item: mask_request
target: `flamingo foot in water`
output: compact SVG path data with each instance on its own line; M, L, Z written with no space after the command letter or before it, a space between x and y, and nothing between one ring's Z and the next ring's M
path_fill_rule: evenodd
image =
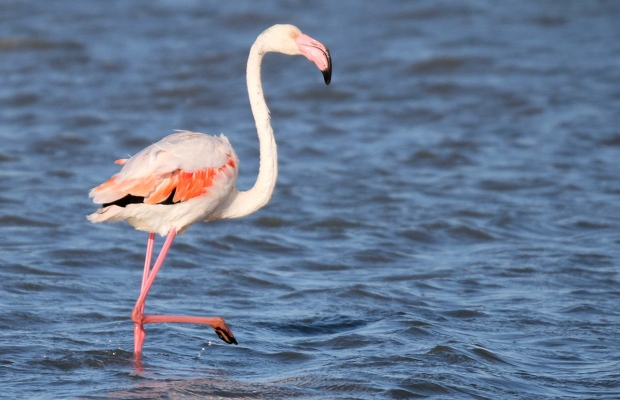
M143 324L134 323L134 353L138 354L141 353L142 348L146 334L144 328Z
M238 344L232 332L223 319L219 316L211 317L183 316L163 315L143 315L142 320L142 324L157 323L166 323L170 322L177 323L187 323L207 325L212 327L220 339L229 344Z
M142 350L142 346L146 335L144 329L144 324L155 323L189 323L207 325L212 327L219 338L228 344L232 344L239 345L232 332L223 319L219 316L213 317L180 316L166 315L147 315L133 312L132 317L134 324L134 353L140 354Z

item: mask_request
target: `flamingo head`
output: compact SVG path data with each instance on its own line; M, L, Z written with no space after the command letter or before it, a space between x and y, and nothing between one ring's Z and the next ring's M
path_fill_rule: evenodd
M264 31L261 35L264 39L263 44L263 52L270 52L268 51L278 52L289 55L303 55L311 61L322 71L326 85L330 83L331 79L332 64L329 50L321 43L304 34L296 26L285 24L279 24L271 27Z

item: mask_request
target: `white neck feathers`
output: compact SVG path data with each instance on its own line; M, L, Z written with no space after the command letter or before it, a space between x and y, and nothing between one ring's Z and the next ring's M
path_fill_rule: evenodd
M276 182L278 172L277 157L277 148L272 128L270 122L269 110L265 101L261 80L261 63L265 53L264 36L260 34L251 49L247 64L247 85L251 108L255 121L259 139L260 155L260 162L257 180L250 190L241 192L235 191L231 203L223 213L222 218L237 218L250 214L266 205L271 198Z

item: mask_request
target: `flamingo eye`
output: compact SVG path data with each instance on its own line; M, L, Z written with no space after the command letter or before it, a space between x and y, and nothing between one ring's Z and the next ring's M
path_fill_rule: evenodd
M290 35L290 37L294 39L295 37L296 39L297 34L295 32L291 32Z

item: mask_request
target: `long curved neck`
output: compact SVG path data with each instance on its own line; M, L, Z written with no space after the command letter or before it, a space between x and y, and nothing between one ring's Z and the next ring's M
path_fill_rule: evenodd
M252 111L255 121L259 140L260 158L258 177L253 187L247 191L239 192L235 190L236 194L224 213L223 218L236 218L250 214L267 204L271 197L275 186L278 172L277 159L277 148L272 128L270 122L269 110L266 104L261 83L261 63L265 53L262 39L260 35L252 47L248 58L246 75L248 92Z

